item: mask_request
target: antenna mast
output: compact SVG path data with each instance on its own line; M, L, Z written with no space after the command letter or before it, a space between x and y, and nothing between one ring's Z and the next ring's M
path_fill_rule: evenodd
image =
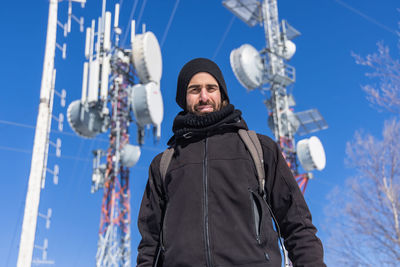
M119 4L115 5L113 27L111 20L111 13L106 10L106 0L102 2L102 16L98 19L97 32L94 19L86 32L85 56L88 61L84 63L81 99L73 101L68 108L68 121L72 129L81 137L92 138L109 130L109 145L106 151L99 149L94 151L92 182L91 193L104 188L101 210L98 245L96 257L96 266L116 266L131 267L131 250L129 168L133 167L140 158L140 146L129 144L129 125L133 120L137 127L137 143L141 146L144 142L145 127L153 125L154 137L160 138L160 126L163 116L163 106L160 88L162 65L161 51L157 40L153 33L144 31L140 34L135 34L135 21L131 21L131 49L119 47L119 39L122 32L118 25L119 13ZM111 41L111 35L116 39Z
M47 159L48 142L51 123L52 108L50 105L53 79L54 59L56 44L57 16L58 0L50 0L49 7L49 13L45 53L41 86L40 99L35 135L29 179L28 187L25 204L24 216L17 263L17 267L30 267L32 260L38 212L42 179L44 179L46 172L44 171Z
M60 94L54 90L55 83L56 71L54 67L55 47L61 48L63 55L65 59L66 51L66 45L60 46L56 43L57 24L60 24L57 19L58 7L58 0L49 0L49 10L45 52L40 93L40 100L37 119L30 172L21 234L17 264L17 267L30 267L32 263L33 250L35 246L34 244L41 190L44 186L47 168L48 150L50 144L56 146L56 156L60 155L61 140L59 138L55 144L49 140L51 125L54 93L59 94L63 101L65 101L65 90ZM62 113L58 119L59 125L59 129L62 128L63 117ZM56 165L53 172L58 182L58 166ZM86 0L69 0L71 6L71 1L81 2L83 6ZM45 244L42 249L47 250L47 238ZM66 28L64 24L64 32Z

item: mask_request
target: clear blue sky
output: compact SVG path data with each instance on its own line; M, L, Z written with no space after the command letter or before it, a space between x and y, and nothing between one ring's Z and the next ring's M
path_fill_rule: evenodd
M285 19L303 34L293 41L297 44L297 52L289 63L296 68L297 80L292 90L297 102L296 112L317 107L329 125L329 129L317 133L325 148L327 157L327 167L321 172L315 172L315 179L311 180L305 195L323 243L327 240L329 232L324 213L327 195L335 185L345 187L345 179L355 173L344 164L346 142L351 140L355 130L362 129L379 137L386 114L380 113L370 107L360 86L370 82L364 75L366 68L356 65L351 52L363 55L374 52L378 41L384 40L392 49L392 55L398 56L396 31L399 18L398 1L392 0L379 1L375 0L319 0L297 1L280 0L278 6L280 19ZM0 201L2 209L0 224L0 266L15 266L17 257L31 157L37 113L47 24L48 0L28 1L4 1L0 10L1 35L0 50L1 56L0 75L3 95L0 99ZM231 28L226 32L233 16L218 0L181 0L162 48L163 62L163 72L161 86L165 107L161 143L154 145L149 131L139 162L131 171L132 243L132 262L136 261L136 249L139 238L136 225L138 209L147 177L147 168L152 158L166 147L166 141L170 138L173 118L179 110L174 100L177 74L184 63L195 57L214 57L224 73L231 101L241 111L250 128L271 136L267 123L267 110L263 104L264 96L258 91L247 93L234 76L229 64L229 53L244 43L250 43L258 49L264 48L265 42L263 30L260 26L250 28L238 19L234 19ZM56 266L94 266L96 252L102 193L90 194L92 156L91 149L107 147L107 135L102 135L92 140L76 137L65 121L63 135L52 131L50 139L62 138L62 158L56 158L54 149L50 147L48 165L50 169L55 163L60 165L59 185L52 184L52 174L47 174L46 187L41 193L40 212L45 213L48 207L53 208L53 217L50 230L46 230L43 218L38 219L36 242L40 246L46 237L49 241L48 258L56 261ZM78 25L74 22L70 36L64 38L59 27L57 39L59 44L67 43L67 59L62 61L60 51L56 52L55 66L57 70L56 90L67 89L67 104L80 97L81 87L84 41L84 34L79 32ZM174 0L148 0L144 7L140 21L161 40L175 3ZM84 10L77 4L73 5L74 15L85 17L85 27L101 14L101 1L88 0ZM134 0L123 0L120 22L125 31ZM59 20L64 22L67 14L67 1L59 4ZM138 20L144 1L139 1L133 17ZM59 105L59 99L55 97L54 114L66 111ZM113 11L116 0L108 0L107 9ZM132 126L131 131L134 144L136 128ZM34 258L41 257L40 251L35 250ZM54 131L57 124L53 122Z

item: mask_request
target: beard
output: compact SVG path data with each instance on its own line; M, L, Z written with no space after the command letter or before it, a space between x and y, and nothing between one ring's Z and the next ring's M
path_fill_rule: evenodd
M192 112L196 114L196 115L200 115L200 116L217 111L220 109L220 105L217 106L215 102L211 101L206 101L208 102L199 102L198 104L194 105L193 110ZM206 112L199 112L201 111L197 108L200 106L205 106L208 105L212 107L212 111Z

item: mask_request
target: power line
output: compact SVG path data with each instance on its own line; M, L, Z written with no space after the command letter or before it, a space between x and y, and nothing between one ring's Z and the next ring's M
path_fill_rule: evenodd
M20 127L33 129L37 128L35 126L21 123L13 122L12 121L0 120L0 124L4 124L9 125ZM51 130L52 133L55 133L64 135L73 136L75 137L77 135L71 132L67 132L55 130Z
M21 149L17 148L4 146L0 146L0 150L12 151L17 152L29 154L32 154L32 150ZM68 156L61 155L60 158L67 159L79 160L84 161L92 161L90 160L85 158L81 158L73 156ZM52 153L50 153L47 155L56 157L56 154Z
M18 227L20 226L21 222L21 218L23 214L24 202L23 195L22 198L19 209L18 208L17 218L17 222L15 225L12 238L11 245L10 245L8 254L6 262L6 266L9 266L9 263L10 257L14 248L14 243L17 235ZM25 193L24 196L26 194L26 190L25 189Z
M0 120L0 123L3 124L11 125L21 127L35 129L36 127L32 125L30 125L19 123L14 122L10 121Z
M176 0L174 7L171 14L165 30L161 41L161 47L162 47L165 41L171 25L176 12L177 8L179 4L180 0Z
M232 26L235 19L235 15L232 15L232 17L222 37L213 55L212 59L214 60L222 46Z
M35 126L21 123L14 122L12 121L0 120L0 124L4 124L9 125L26 128L33 129L37 128ZM51 133L55 133L68 136L79 137L75 133L71 132L67 132L55 130L51 130ZM162 149L153 147L141 146L141 148L145 150L157 152L161 152L165 150ZM32 153L32 151L28 150L21 151L23 150L21 149L16 148L12 148L8 147L11 149L4 149L2 150L8 150L15 149L15 151L20 150L19 152ZM108 144L109 140L108 139L100 138L99 139L98 137L93 139L93 140L101 142L107 142ZM0 149L2 149L1 146L0 145Z
M122 40L122 46L124 45L126 40L131 26L131 22L133 18L138 2L138 0L135 0L134 4L133 4L129 18L128 23L126 28L127 28L124 34L124 36Z
M140 24L142 16L143 16L144 10L147 3L147 0L144 0L143 2L140 10L139 13L136 25L136 32Z
M360 11L344 2L340 0L334 0L334 1L351 11L362 17L370 22L387 31L397 36L398 35L396 31L389 27L381 23L369 16Z

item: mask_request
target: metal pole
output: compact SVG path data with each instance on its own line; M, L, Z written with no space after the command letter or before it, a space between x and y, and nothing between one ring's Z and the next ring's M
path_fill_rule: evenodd
M44 166L45 165L48 146L49 131L51 123L51 94L53 79L54 60L56 43L57 18L58 0L50 0L47 35L41 86L39 107L36 127L28 187L25 204L24 217L22 227L17 266L18 267L30 267L32 262L32 258L35 238L38 210L40 198L41 182L45 177L46 174Z

